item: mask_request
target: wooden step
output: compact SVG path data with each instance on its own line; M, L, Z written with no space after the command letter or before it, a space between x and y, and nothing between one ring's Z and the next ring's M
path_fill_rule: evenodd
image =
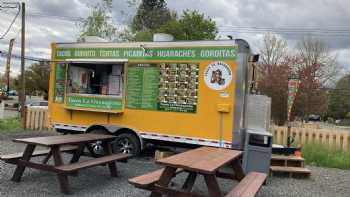
M131 155L125 154L119 153L121 154L115 154L101 157L92 159L85 161L69 164L67 164L60 166L55 167L56 169L65 173L78 171L78 170L91 167L109 163L114 162L120 160L124 160L130 157L131 157Z
M308 168L294 167L276 166L271 166L270 169L270 174L272 175L276 173L287 173L291 178L294 175L300 175L309 176L311 174L311 170L307 169Z
M271 166L277 166L294 167L304 167L304 164L305 160L303 158L294 156L276 155L272 155L271 160Z
M284 160L299 161L304 161L305 159L301 157L297 157L293 155L292 156L278 155L272 155L271 158L271 160Z

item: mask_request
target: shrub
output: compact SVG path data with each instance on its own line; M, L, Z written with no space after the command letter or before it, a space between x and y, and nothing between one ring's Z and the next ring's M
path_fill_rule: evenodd
M342 169L350 169L350 153L339 149L328 147L327 145L317 144L304 144L302 147L302 156L304 157L307 164L312 165L323 167L337 168Z
M0 120L0 132L5 132L9 130L13 130L18 129L21 127L20 120L19 118L7 118L9 119L4 119Z

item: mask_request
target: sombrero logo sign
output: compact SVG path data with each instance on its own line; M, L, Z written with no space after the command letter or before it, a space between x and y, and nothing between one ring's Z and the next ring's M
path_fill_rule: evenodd
M222 90L229 86L231 82L232 78L232 72L231 67L227 64L223 62L219 61L211 63L210 63L206 68L204 72L204 80L206 84L210 89L217 90Z

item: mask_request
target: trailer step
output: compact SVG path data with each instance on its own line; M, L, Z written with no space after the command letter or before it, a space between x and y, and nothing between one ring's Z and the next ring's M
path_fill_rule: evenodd
M305 167L305 159L301 157L292 156L278 155L272 155L271 160L271 166L276 166L293 167L301 167L301 168Z
M276 166L271 166L270 169L270 175L272 176L278 174L286 174L290 177L309 177L311 174L311 170L310 170L306 168L298 167L294 167Z

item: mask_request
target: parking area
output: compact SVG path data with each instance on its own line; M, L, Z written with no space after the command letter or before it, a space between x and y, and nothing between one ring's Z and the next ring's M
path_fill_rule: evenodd
M69 178L72 191L71 196L118 196L122 197L127 196L149 196L149 192L137 189L133 186L127 183L127 179L133 177L152 171L161 167L154 164L153 158L149 152L140 157L132 159L127 163L117 163L120 169L118 178L113 178L109 176L109 171L103 166L80 171L78 176ZM268 179L268 184L261 189L258 196L316 196L347 196L350 192L350 171L335 169L323 168L308 166L312 171L312 176L308 179L292 179L284 177L273 177ZM10 181L15 166L0 161L0 196L63 196L57 186L57 179L55 174L46 172L29 169L26 169L21 183L15 183ZM50 132L37 132L25 131L25 132L6 134L0 134L0 154L12 153L22 151L24 147L20 144L13 143L10 139L23 137L36 136L53 135L56 133ZM196 192L202 194L207 194L204 180L201 176L193 187ZM223 179L219 179L219 184L223 191L227 192L233 187L232 182ZM177 186L183 182L184 176L180 175L174 180L173 186Z

